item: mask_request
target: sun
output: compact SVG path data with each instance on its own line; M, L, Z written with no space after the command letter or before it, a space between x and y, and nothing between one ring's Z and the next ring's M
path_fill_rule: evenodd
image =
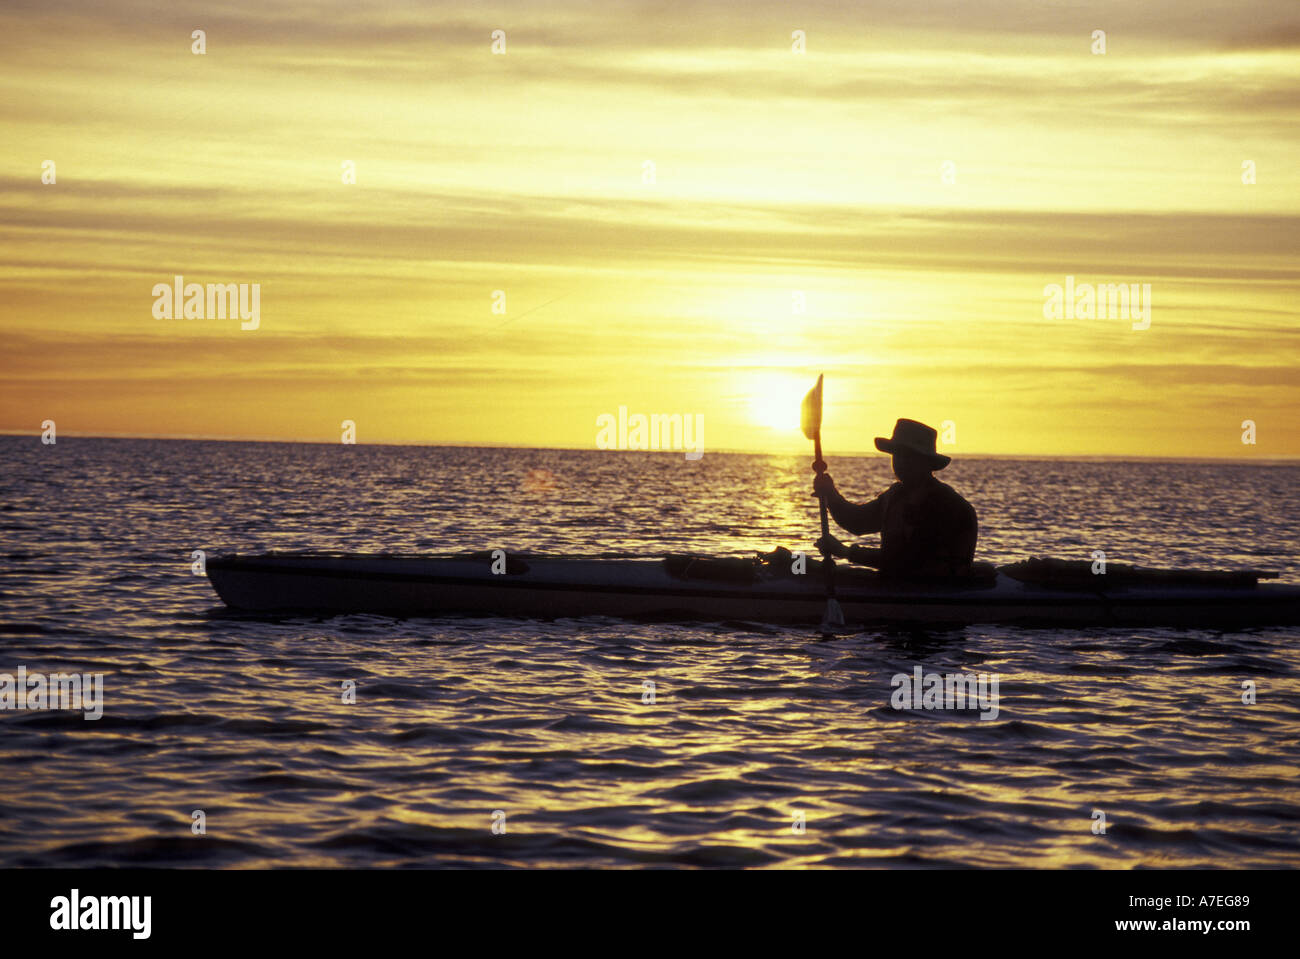
M749 417L754 424L771 430L797 433L800 428L800 408L804 396L815 381L786 374L762 374L755 377L748 386L749 404Z

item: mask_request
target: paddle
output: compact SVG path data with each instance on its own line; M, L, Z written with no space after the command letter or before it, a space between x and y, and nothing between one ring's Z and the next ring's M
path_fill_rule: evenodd
M801 427L805 436L815 442L815 452L814 469L819 476L828 469L822 458L820 439L823 375L819 375L816 385L804 398L801 411ZM828 627L844 626L843 612L835 596L835 575L833 558L824 545L822 551L827 600L822 626L824 630ZM823 542L829 538L828 510L824 494L819 494L821 527Z

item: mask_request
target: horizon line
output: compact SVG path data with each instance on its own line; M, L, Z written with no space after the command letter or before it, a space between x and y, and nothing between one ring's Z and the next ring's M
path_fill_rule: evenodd
M373 442L345 444L338 441L173 434L84 433L69 431L61 434L66 438L86 439L277 444L294 445L398 447L469 449L506 449L533 451L684 454L690 450L602 450L596 447L532 446L501 443L409 442ZM1080 453L993 453L974 451L951 455L955 459L1091 460L1240 463L1244 465L1300 464L1300 456L1279 455L1251 460L1240 457L1189 455L1160 456L1156 455ZM767 456L796 456L804 454L791 451L764 451L719 448L703 451L703 455L712 454ZM850 457L887 456L878 449L864 450L845 450L831 455ZM41 432L0 429L0 436L41 438Z

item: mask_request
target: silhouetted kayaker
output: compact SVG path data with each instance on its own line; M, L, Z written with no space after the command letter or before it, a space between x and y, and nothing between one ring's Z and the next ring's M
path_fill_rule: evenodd
M957 577L970 575L977 537L977 516L972 506L950 487L931 475L949 465L951 458L936 452L936 430L910 419L898 419L891 438L876 437L876 448L892 455L893 472L899 481L869 503L857 505L848 502L837 490L829 474L823 472L814 480L814 493L825 494L828 510L836 523L853 534L881 533L880 549L844 545L832 536L816 545L854 563L876 567L885 575L900 577Z

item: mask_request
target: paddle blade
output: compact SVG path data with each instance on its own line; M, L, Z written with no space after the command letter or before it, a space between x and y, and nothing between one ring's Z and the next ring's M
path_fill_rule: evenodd
M819 375L816 385L808 393L803 400L801 412L801 428L806 438L815 439L819 435L822 415L822 397L823 375Z
M834 597L829 597L821 626L824 631L833 628L842 627L846 624L841 606Z

